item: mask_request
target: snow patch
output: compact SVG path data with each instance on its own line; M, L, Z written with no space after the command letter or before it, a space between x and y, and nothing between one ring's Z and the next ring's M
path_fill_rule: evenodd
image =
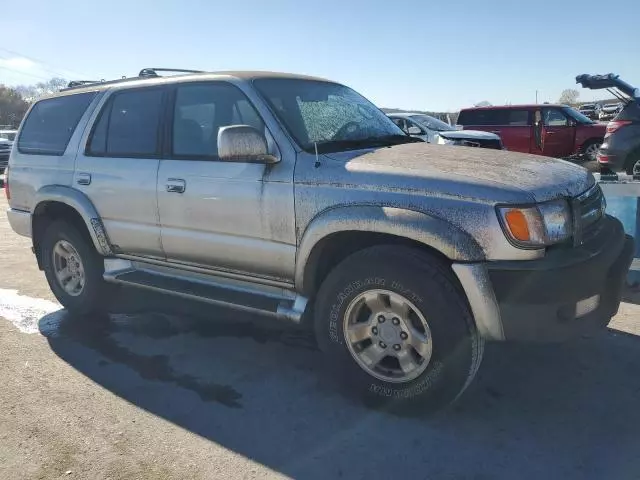
M0 316L11 322L22 332L31 334L39 332L39 321L45 316L62 309L61 305L47 300L25 296L18 294L17 290L0 289Z

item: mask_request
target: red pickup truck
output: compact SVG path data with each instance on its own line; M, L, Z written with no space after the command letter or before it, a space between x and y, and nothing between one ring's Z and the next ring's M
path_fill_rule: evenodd
M484 130L500 135L506 150L563 158L578 154L584 156L586 160L596 160L598 149L604 138L606 131L606 124L594 122L574 109L565 105L538 104L534 105L493 106L463 109L460 113L457 123L465 129Z

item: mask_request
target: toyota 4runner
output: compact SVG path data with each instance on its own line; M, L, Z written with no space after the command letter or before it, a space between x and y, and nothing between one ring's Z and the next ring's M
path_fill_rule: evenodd
M133 79L76 85L33 105L21 126L7 176L8 218L15 232L32 238L34 254L54 294L68 310L81 314L108 308L112 285L138 287L300 323L313 329L331 372L352 391L375 402L402 407L412 404L434 407L454 400L469 385L481 362L485 340L556 340L606 325L618 309L621 289L632 258L633 238L626 236L619 221L605 214L604 198L592 175L580 167L550 158L495 150L430 145L407 136L386 115L350 88L330 81L305 76L249 72L195 73L160 77L155 69L146 69Z

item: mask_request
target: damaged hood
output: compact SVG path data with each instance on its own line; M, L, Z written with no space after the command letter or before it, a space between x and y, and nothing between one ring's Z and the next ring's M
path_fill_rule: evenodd
M357 151L328 154L329 158L343 162L342 175L334 168L324 170L320 183L331 183L351 184L358 188L370 188L378 190L424 192L428 194L459 196L481 200L491 203L508 202L540 202L563 197L574 197L587 190L595 181L593 175L583 168L568 162L546 157L499 150L435 145L424 143L411 143L364 152Z

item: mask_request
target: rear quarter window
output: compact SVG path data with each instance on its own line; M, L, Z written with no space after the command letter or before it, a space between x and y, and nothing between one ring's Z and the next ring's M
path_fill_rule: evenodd
M506 120L505 110L493 110L495 109L488 110L480 109L478 110L463 110L460 114L457 123L461 125L479 125L483 126L488 125L504 125Z
M464 110L460 113L457 124L462 125L493 126L526 126L530 124L529 111L525 109L521 110L517 109L480 109L476 110Z
M66 149L70 139L80 119L95 96L97 92L89 92L41 100L34 105L25 121L18 139L18 151L23 154L46 155L62 155Z

